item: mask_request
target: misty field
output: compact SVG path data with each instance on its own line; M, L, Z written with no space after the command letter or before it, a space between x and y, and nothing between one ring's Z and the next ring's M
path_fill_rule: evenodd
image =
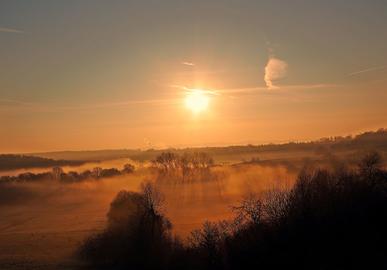
M153 181L165 197L164 211L173 224L173 233L182 238L187 237L193 229L199 228L206 220L215 221L231 218L232 214L230 207L238 202L242 197L250 192L261 192L275 188L289 188L294 180L296 174L281 166L239 165L241 166L218 166L211 169L216 179L199 181L183 182L178 180L158 179L157 173L145 167L140 168L130 175L112 177L96 181L90 180L79 183L64 183L52 181L41 181L34 183L19 183L11 184L1 191L0 202L0 264L7 268L23 269L27 264L31 268L62 266L71 268L73 256L79 246L88 236L103 229L106 222L106 216L111 201L120 190L138 191L143 181ZM126 160L116 160L97 164L102 167L122 166ZM90 168L96 164L90 164L77 167L71 169L80 171Z
M310 211L309 207L315 207L315 213L325 214L337 210L360 219L364 213L346 213L348 204L364 204L358 211L364 208L367 213L373 213L367 205L380 195L383 202L376 201L377 209L384 207L385 180L386 130L357 135L354 139L337 138L315 142L295 144L214 148L135 151L108 151L41 153L38 158L20 155L1 155L2 169L0 173L0 269L70 269L79 268L94 269L110 269L114 260L123 264L116 269L132 264L140 268L171 268L180 269L188 264L194 268L222 269L241 264L241 260L252 265L257 254L245 258L237 252L257 252L263 247L269 259L273 254L269 247L286 234L290 226L307 233L306 228L300 229L293 219L300 218L302 226L308 225L310 214L300 214L299 211ZM142 261L132 261L127 253L133 248L138 252L137 246L142 244L150 247L162 245L152 251L138 254L138 258L152 257L153 266L145 266ZM127 231L144 217L155 226L156 231ZM326 222L343 222L335 211L330 217L318 217L317 227ZM141 237L134 242L120 242L122 237ZM381 214L375 214L380 219L374 224L378 226L384 222ZM330 208L331 203L344 204L343 208ZM282 255L289 256L294 251L288 250ZM256 241L263 245L258 248L254 246ZM222 261L231 256L235 261ZM301 233L300 240L309 238ZM285 246L291 243L290 239L283 242ZM116 248L121 245L130 245L125 248ZM212 257L204 256L211 251ZM160 254L161 249L169 254ZM345 240L348 245L353 241Z

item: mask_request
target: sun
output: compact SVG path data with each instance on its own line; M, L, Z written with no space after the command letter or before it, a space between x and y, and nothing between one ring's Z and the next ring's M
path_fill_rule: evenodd
M209 101L209 97L206 93L206 92L200 89L193 89L188 92L187 93L185 100L185 104L186 108L190 110L195 114L197 114L204 111L208 108Z

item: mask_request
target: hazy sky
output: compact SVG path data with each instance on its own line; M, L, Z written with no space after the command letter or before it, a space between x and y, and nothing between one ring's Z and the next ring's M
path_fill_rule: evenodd
M34 1L0 0L0 152L23 152L74 149L136 148L281 142L291 140L308 140L325 136L351 134L366 130L387 126L387 0L368 0L240 1L179 0L137 1ZM203 89L209 101L208 108L197 114L186 108L184 101L189 89Z

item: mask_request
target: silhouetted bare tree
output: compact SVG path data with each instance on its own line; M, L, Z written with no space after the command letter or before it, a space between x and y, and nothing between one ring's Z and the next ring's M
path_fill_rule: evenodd
M172 252L173 248L178 245L170 234L171 224L167 218L161 212L162 203L163 201L162 196L150 182L142 185L140 193L124 191L120 191L112 202L108 215L108 226L104 232L88 239L83 245L80 252L82 258L93 265L93 268L119 269L130 266L136 269L165 269L169 256Z
M207 154L203 152L186 152L181 155L176 154L171 152L163 152L152 162L162 175L165 175L177 177L182 177L184 181L184 179L188 178L193 177L197 179L203 179L209 176L210 170L214 163L213 159Z

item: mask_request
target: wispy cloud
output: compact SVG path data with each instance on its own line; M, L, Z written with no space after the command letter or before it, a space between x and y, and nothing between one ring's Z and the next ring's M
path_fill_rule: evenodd
M4 27L0 27L0 32L11 33L23 34L24 32L23 30L12 28Z
M341 85L333 84L326 84L320 83L322 84L305 84L283 85L277 85L276 88L279 89L286 91L289 90L310 90L314 89L333 88L338 87ZM235 88L222 89L214 91L219 94L226 93L234 94L243 93L261 93L265 91L263 90L267 90L267 87L259 86L255 87Z
M252 95L270 93L267 91L267 86L254 86L250 87L229 88L217 89L206 89L200 88L200 90L205 92L208 94L218 96L224 96L235 97L241 95ZM317 83L315 84L304 84L282 85L275 85L276 89L278 89L282 91L299 90L326 89L339 87L342 85L335 84L331 84ZM180 89L187 92L198 90L198 88L190 87L179 85L170 85L170 87Z
M274 89L279 88L275 85L275 81L284 78L287 74L288 64L284 61L277 58L271 55L265 67L264 81L268 89Z
M174 97L159 99L145 99L120 101L103 103L67 105L60 104L28 102L14 99L0 99L0 112L20 111L29 112L54 112L77 111L100 110L114 108L122 108L139 105L150 106L166 106L175 105L181 103L181 96L172 95ZM287 91L294 93L293 90L326 89L338 87L342 85L330 84L303 84L298 85L285 85L275 86L281 91L264 91L268 88L264 86L243 87L237 88L211 89L203 88L199 89L209 95L230 98L235 98L239 96L252 95L266 95L283 93ZM198 88L179 85L169 85L170 87L179 89L185 92L197 91Z
M0 99L0 111L6 111L8 112L13 110L16 111L41 112L51 112L76 111L95 110L104 109L125 107L129 107L135 105L162 106L160 105L172 105L180 102L180 99L176 98L166 98L164 99L155 99L133 100L122 101L101 103L89 104L65 105L58 104L58 105L53 104L41 103L34 103L26 102L15 100L4 99Z
M129 100L120 102L102 103L100 104L84 105L77 107L71 107L74 108L79 108L96 109L100 108L117 107L124 107L130 105L146 104L161 105L168 105L173 104L179 101L179 99L176 99L171 98L167 99L155 99L135 100Z
M363 70L353 72L347 75L349 76L353 76L364 73L375 71L386 69L387 69L387 65L383 66L381 66L368 68Z
M220 92L218 90L214 90L198 87L190 87L179 85L169 85L169 87L174 88L180 89L185 91L186 92L191 92L200 90L201 91L207 94L214 95L220 95Z
M24 106L35 105L32 103L23 101L12 99L6 99L0 98L0 105L26 105Z
M185 61L181 63L182 65L191 66L195 66L195 65L193 62L189 62Z

